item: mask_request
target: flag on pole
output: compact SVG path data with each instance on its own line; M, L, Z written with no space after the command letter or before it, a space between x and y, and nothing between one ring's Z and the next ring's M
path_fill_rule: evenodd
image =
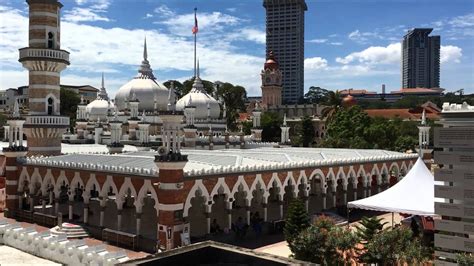
M195 23L193 29L192 27L192 32L193 34L197 34L198 32L198 23L196 14L197 8L194 9L195 13Z

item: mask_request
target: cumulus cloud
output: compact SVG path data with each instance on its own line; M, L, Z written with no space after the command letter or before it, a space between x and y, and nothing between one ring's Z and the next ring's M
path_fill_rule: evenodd
M61 48L71 52L70 59L72 64L62 74L62 81L73 84L94 83L95 78L102 70L111 73L107 87L112 96L121 85L136 75L136 71L142 59L143 46L142 41L146 34L147 39L149 60L158 79L162 82L168 79L174 79L185 76L191 77L193 66L193 45L192 38L186 38L156 30L128 29L116 27L110 28L81 24L75 21L64 21L61 25ZM202 71L202 78L209 80L223 80L246 87L249 93L256 95L260 92L259 86L260 80L259 74L264 62L264 53L259 57L201 41L198 45L198 54L200 59ZM14 9L0 9L0 40L0 51L0 66L2 70L0 74L0 88L25 85L28 81L26 73L18 62L18 49L27 45L28 15ZM223 23L220 19L224 15L210 14L216 20L206 19L201 15L200 26L213 28L212 21L218 24ZM252 36L261 43L263 41L261 32L251 30L247 30L248 36ZM189 37L191 37L190 31L191 27L187 27ZM230 19L229 23L234 23L237 19ZM193 19L186 23L192 25Z
M84 22L103 21L108 22L112 20L104 15L112 2L111 0L76 0L77 7L75 7L70 10L66 10L62 19L65 21L74 22Z
M175 14L175 12L173 11L167 6L163 4L154 9L154 12L158 14L159 16L163 16L167 17L174 16Z
M264 31L256 29L250 28L245 28L240 31L240 35L241 37L243 36L246 40L253 41L257 43L264 44L266 43L266 34Z
M401 48L400 43L393 43L385 47L379 46L372 46L362 51L352 53L342 58L337 56L336 62L343 64L347 64L355 62L361 63L378 64L389 64L399 62L401 53Z
M462 49L456 46L450 45L446 45L448 46L441 46L440 51L440 62L443 63L451 62L458 63L460 62L460 58L462 57Z
M455 17L453 18L448 22L451 26L459 28L472 27L474 27L474 13L470 13L465 15Z
M321 57L313 57L311 58L306 58L304 61L304 65L305 69L313 70L324 69L326 68L328 64L327 60Z

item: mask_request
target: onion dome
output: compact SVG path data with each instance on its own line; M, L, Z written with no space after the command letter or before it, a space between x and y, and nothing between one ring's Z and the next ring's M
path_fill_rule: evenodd
M356 105L356 100L353 96L349 94L350 95L348 95L342 99L342 105L345 107L350 107Z
M270 51L267 59L264 65L264 69L278 69L279 67L279 66L274 56L274 55L273 51Z
M115 97L115 103L120 111L128 108L127 102L131 97L134 92L139 102L139 110L154 111L156 101L156 108L159 110L166 110L167 106L168 90L165 86L157 81L154 75L147 57L147 49L146 38L144 44L143 60L138 70L138 75L119 89Z
M176 110L180 111L184 111L184 108L191 103L194 108L195 106L194 119L206 119L208 118L213 119L218 119L220 115L220 106L218 101L210 95L205 92L204 87L199 75L199 63L198 61L197 70L197 75L195 78L191 91L180 99L178 101L176 104Z
M100 91L97 96L97 98L86 106L86 112L89 116L89 120L91 121L100 120L106 120L109 110L113 110L115 108L114 103L111 102L109 98L106 90L104 86L104 76L102 73L102 82Z

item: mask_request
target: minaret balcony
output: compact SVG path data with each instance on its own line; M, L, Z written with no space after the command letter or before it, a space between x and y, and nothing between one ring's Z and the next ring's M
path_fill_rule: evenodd
M26 118L25 127L69 127L70 123L70 118L66 116L44 116L38 115L40 116L27 116Z
M68 65L70 64L69 59L69 52L62 50L52 49L36 48L31 48L27 47L19 49L19 62L27 61L42 60L48 61L52 60L53 61L57 61Z

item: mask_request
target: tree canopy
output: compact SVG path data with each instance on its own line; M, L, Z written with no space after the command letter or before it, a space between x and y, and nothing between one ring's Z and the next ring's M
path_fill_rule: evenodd
M378 117L374 118L369 117L358 105L347 109L339 109L327 123L327 134L321 144L322 147L347 148L388 149L388 150L405 151L414 148L418 141L418 135L417 122L411 121L404 121L398 118L390 120Z
M262 135L262 141L267 142L279 142L281 138L281 130L280 126L282 125L282 120L278 113L272 112L264 112L261 117Z
M70 117L70 123L71 129L75 124L77 107L81 100L80 95L72 91L61 87L60 92L60 106L61 114Z

